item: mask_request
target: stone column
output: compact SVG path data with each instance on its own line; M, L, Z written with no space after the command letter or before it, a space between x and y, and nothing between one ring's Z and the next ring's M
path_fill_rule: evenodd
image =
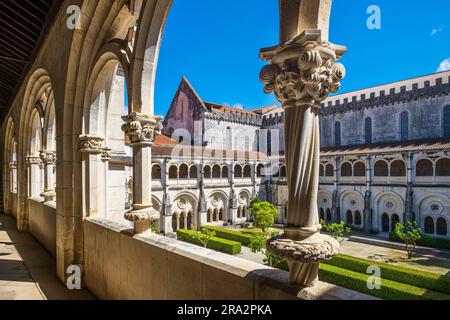
M16 193L17 191L17 163L18 162L14 161L10 163L9 162L10 176L10 187L11 185L10 192L12 193Z
M90 134L87 134L79 136L79 142L78 149L82 156L81 157L83 166L82 169L82 180L86 188L85 192L83 194L83 214L85 217L90 216L97 216L101 207L101 197L106 196L105 194L101 193L100 176L100 172L99 168L100 164L100 157L104 148L104 138Z
M41 176L41 171L40 167L42 162L39 156L30 155L26 157L26 164L28 168L28 184L29 188L28 193L28 197L35 197L40 195L42 191L41 189L40 191L41 182L40 184Z
M285 110L285 127L286 163L288 182L288 213L284 236L268 240L267 247L270 252L287 260L289 267L289 283L305 287L314 286L318 280L319 262L329 260L339 253L339 243L329 236L321 235L317 203L319 184L320 145L319 112L322 103L330 92L336 92L345 73L343 65L334 62L345 52L345 48L328 43L320 30L305 30L299 35L279 46L261 50L261 57L271 63L262 69L260 79L265 85L265 93L273 92Z
M151 183L152 185L151 170L152 161L151 158L151 148L157 135L161 133L161 117L152 115L146 115L133 112L128 115L121 118L127 123L123 125L122 129L130 139L132 145L133 151L133 207L131 211L125 213L125 219L134 223L134 229L135 233L143 233L151 229L151 223L160 219L160 214L157 210L153 209L151 197Z
M39 195L44 198L44 202L48 202L53 201L56 195L54 188L54 183L53 174L55 166L56 160L56 153L53 151L40 151L40 158L44 166L44 192Z
M198 183L199 185L199 195L198 216L198 227L204 226L207 225L207 204L204 186L205 186L204 181L204 165L202 162L200 165L200 178Z
M368 189L365 194L364 203L364 232L368 233L372 231L372 223L373 219L372 216L371 199L372 191Z

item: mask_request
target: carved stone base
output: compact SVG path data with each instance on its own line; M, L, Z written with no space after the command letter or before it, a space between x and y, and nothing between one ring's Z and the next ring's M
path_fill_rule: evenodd
M283 237L277 237L270 239L267 243L267 248L269 252L288 261L289 269L289 284L296 285L303 287L312 287L317 283L318 279L319 263L330 260L338 254L340 249L339 242L331 237L317 233L303 240L294 240Z
M40 194L40 196L44 198L44 203L53 201L56 196L56 195L55 191L51 190L47 190Z
M125 213L124 217L125 219L134 223L134 231L136 234L140 234L150 230L152 221L156 221L160 219L160 212L156 210L151 207L142 208L142 206L134 205L134 209Z

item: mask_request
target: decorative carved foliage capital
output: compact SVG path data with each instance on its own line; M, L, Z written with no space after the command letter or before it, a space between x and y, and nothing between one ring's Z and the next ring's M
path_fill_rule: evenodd
M54 165L56 162L56 153L53 151L40 151L40 158L43 164L46 165Z
M145 115L133 112L126 116L122 117L122 118L125 123L122 127L122 130L129 136L130 140L133 144L145 144L152 145L154 142L157 135L161 134L162 126L162 117L158 116L150 115Z
M17 162L15 161L13 161L9 163L9 169L12 170L18 169L17 168Z
M79 150L81 153L94 154L101 154L104 148L103 143L104 145L104 138L92 135L81 135L79 138Z
M319 108L321 103L328 97L329 93L333 93L338 91L340 87L340 82L345 76L345 69L342 64L336 62L337 59L336 48L328 42L322 42L320 39L320 32L316 31L315 33L301 35L275 50L270 54L267 60L272 63L263 67L260 74L260 80L265 86L264 91L268 94L273 92L276 97L285 107L301 105L309 105Z
M40 157L38 156L27 156L25 160L26 165L40 165L42 162Z

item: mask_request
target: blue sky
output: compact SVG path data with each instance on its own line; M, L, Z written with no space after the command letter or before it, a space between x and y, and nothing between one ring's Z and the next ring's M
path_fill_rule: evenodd
M258 80L258 74L264 63L258 59L259 48L275 45L278 41L278 0L175 0L170 14L163 39L156 81L155 113L165 116L182 76L186 76L204 100L217 103L240 106L250 109L277 103L271 95L265 95ZM347 45L348 51L341 61L347 67L347 76L342 85L341 93L436 72L440 65L450 67L450 0L429 0L424 7L424 1L414 0L334 0L330 30L330 42ZM369 30L366 23L369 16L366 11L370 5L378 5L381 10L381 30Z

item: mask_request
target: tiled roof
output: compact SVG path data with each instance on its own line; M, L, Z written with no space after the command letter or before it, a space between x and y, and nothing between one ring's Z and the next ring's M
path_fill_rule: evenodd
M221 113L230 112L228 113L236 114L247 115L251 117L255 117L257 115L252 111L243 109L224 105L214 103L206 102L205 103L206 107L212 112L223 112Z
M189 146L185 146L179 145L173 140L165 137L171 141L168 143L163 143L163 139L157 139L152 147L152 153L154 156L187 157L191 156L196 158L198 157L209 158L232 159L264 160L268 159L267 158L267 154L260 152L247 152L234 150L216 149L212 149L205 147Z
M321 156L351 155L377 154L420 151L429 152L450 149L450 137L448 138L426 139L396 142L392 142L371 144L354 145L338 147L325 147L321 149Z

